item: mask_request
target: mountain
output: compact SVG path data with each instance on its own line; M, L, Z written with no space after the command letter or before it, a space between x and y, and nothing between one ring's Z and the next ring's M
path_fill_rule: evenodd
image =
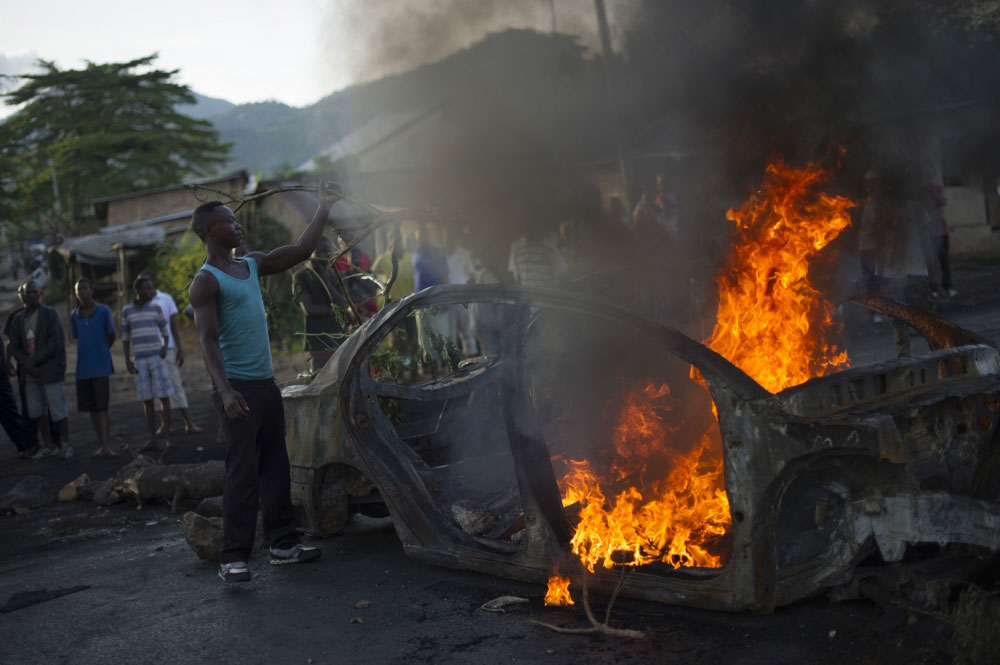
M177 106L177 111L195 119L209 119L236 107L233 103L223 99L209 97L198 93L193 93L196 99L196 103L190 105L186 104Z
M338 91L307 107L295 108L275 102L239 105L210 118L223 139L234 143L229 166L274 175L311 159L376 116L393 113L430 110L439 106L459 106L480 116L487 122L513 132L563 160L586 154L614 151L607 132L594 129L609 126L600 65L585 57L585 49L572 36L514 29L488 35L483 40L436 63Z

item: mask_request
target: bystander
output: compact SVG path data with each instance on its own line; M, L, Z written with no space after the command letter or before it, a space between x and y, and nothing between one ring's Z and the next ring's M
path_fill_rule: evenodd
M10 340L12 355L17 359L19 371L23 373L27 411L29 416L37 425L46 450L58 454L65 459L72 457L73 449L69 444L68 413L65 395L62 385L66 368L65 340L62 325L55 310L40 303L40 289L34 281L28 281L19 287L19 296L24 306L11 317L7 333ZM56 446L50 427L50 419L60 433L61 445Z
M189 406L180 369L183 365L185 359L182 342L177 325L178 308L172 296L156 288L156 281L152 271L144 270L138 276L148 278L155 291L152 303L160 308L167 321L167 351L163 361L173 388L170 398L171 413L179 411L182 416L186 434L202 433L202 429L193 422L189 414ZM167 436L171 434L170 418L161 410L158 402L154 401L154 410L160 414L161 422L157 432L157 436Z
M76 386L78 412L89 412L99 444L93 457L115 457L119 454L109 449L109 426L110 376L114 371L110 348L116 338L112 312L108 306L94 301L92 281L84 277L75 284L75 292L79 305L71 314L71 336L77 343Z
M121 315L121 334L127 368L130 374L135 374L138 399L143 403L148 432L148 442L139 450L144 451L159 450L161 437L165 448L170 446L169 441L160 434L155 422L154 398L160 400L164 420L169 421L170 405L169 398L174 390L163 360L167 353L167 321L161 309L152 302L156 290L148 277L138 276L134 283L135 299L124 308Z

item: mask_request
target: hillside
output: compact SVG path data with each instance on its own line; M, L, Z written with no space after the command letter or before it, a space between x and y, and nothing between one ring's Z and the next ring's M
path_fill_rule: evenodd
M491 121L534 142L562 160L584 153L610 150L610 136L593 128L608 127L599 66L585 57L583 48L570 36L522 30L509 30L488 35L484 40L441 61L334 93L308 107L294 108L275 102L239 105L211 118L223 140L235 143L229 168L244 168L270 175L308 160L374 116L392 112L429 109L444 104L471 108Z
M209 97L195 92L196 104L185 104L176 106L178 111L190 117L197 119L209 119L214 117L236 107L233 103L223 99Z

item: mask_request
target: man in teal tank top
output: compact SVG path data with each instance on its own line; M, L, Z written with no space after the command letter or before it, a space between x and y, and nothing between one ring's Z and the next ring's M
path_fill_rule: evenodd
M294 528L294 514L290 496L290 470L285 441L284 415L280 392L274 381L265 310L257 277L285 271L308 258L317 246L326 225L331 205L341 197L334 183L323 183L320 188L320 202L312 221L295 244L234 259L233 250L243 243L242 229L231 210L218 200L200 205L193 214L192 229L206 245L206 261L194 278L189 291L206 366L214 383L213 401L221 415L227 441L225 485L223 495L223 543L219 576L227 582L248 582L251 576L247 566L254 539L259 504L272 565L305 562L321 556L318 548L301 544Z

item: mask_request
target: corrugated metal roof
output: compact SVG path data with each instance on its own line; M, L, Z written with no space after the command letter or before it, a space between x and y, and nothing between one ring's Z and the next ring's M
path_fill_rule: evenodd
M192 209L136 222L132 222L120 225L103 227L99 229L99 233L114 233L125 230L134 229L156 225L171 221L192 217L195 209Z
M62 243L52 248L68 259L73 256L78 263L113 266L117 264L117 251L111 246L121 244L127 249L154 247L166 239L166 230L159 226L149 226L141 228L129 229L112 232L104 232L65 239Z

